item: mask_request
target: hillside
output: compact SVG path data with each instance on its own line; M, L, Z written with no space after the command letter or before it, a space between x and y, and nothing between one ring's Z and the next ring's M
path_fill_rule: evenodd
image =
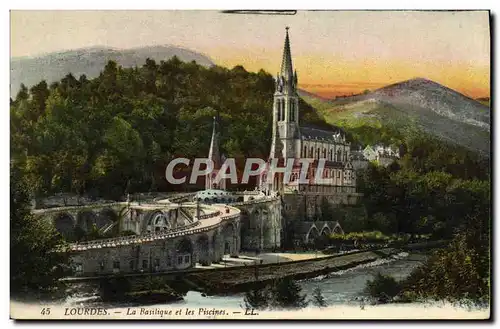
M199 64L206 67L212 66L213 62L207 56L190 50L172 46L154 46L129 49L117 49L98 47L85 48L61 52L56 52L36 57L25 57L11 58L10 63L10 81L11 89L10 93L11 97L15 97L22 82L29 88L42 80L46 80L49 84L59 80L69 73L72 73L77 78L84 73L89 78L97 77L105 65L109 60L113 60L125 67L142 66L148 57L158 62L172 58L175 54L182 61L186 62L195 61Z
M489 153L490 143L490 111L488 107L451 89L429 80L418 78L390 85L366 94L325 101L306 94L300 95L309 103L320 111L328 122L355 131L369 127L377 129L384 128L399 132L404 135L405 130L411 126L438 138L485 154Z

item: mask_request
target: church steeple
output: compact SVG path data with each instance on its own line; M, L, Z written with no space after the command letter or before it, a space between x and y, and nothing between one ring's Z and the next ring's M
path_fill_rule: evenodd
M288 33L289 27L286 27L286 34L282 60L281 69L281 74L285 79L286 80L290 80L288 79L293 78L293 69L291 53L289 35Z
M280 93L288 94L292 95L296 93L297 79L296 71L294 74L292 60L290 43L289 32L288 34L289 27L286 27L286 33L284 46L281 67L281 69L277 76L276 81L276 91Z
M208 158L212 160L214 165L214 169L219 169L221 165L220 160L221 160L219 150L219 136L216 125L217 125L217 120L215 116L213 118L213 128L211 141Z
M222 179L218 182L215 181L216 176L221 168L222 164L222 159L220 154L219 145L219 132L217 128L217 117L213 116L213 128L211 142L208 157L209 160L210 158L213 162L213 170L206 175L205 186L206 189L211 189L216 188L226 190L226 180Z

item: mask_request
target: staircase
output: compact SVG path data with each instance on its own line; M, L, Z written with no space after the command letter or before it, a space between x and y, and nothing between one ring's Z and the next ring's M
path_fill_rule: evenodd
M119 222L120 221L116 221L111 223L110 223L106 225L99 229L99 231L101 234L105 234L106 233L116 226Z
M183 216L189 223L193 223L194 222L194 218L193 214L192 214L184 208L183 207L179 207L179 211L182 217Z

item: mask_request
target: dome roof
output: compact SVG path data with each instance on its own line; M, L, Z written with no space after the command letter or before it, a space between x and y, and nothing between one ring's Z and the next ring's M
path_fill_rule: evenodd
M222 190L212 189L208 189L206 190L200 191L196 193L195 198L203 198L201 199L208 198L215 198L223 196L231 195L230 193Z

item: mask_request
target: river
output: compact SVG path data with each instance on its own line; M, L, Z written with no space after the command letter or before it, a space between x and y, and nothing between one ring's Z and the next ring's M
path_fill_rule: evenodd
M425 259L425 255L421 254L409 254L404 251L387 259L382 259L366 264L342 271L331 273L310 279L298 281L304 293L311 297L315 288L319 287L327 303L331 305L344 304L350 304L355 302L355 298L363 296L363 290L367 281L371 279L373 275L379 272L393 276L398 280L402 279L409 275L411 271L422 263ZM226 307L237 308L244 305L244 294L237 294L221 296L203 296L200 292L194 291L189 291L184 297L183 301L175 303L178 307L209 307L222 308ZM85 305L94 298L77 294L70 297L66 300L66 305ZM160 305L147 305L152 307L157 306L157 307L168 306L159 304ZM122 305L104 305L109 307L124 306Z

